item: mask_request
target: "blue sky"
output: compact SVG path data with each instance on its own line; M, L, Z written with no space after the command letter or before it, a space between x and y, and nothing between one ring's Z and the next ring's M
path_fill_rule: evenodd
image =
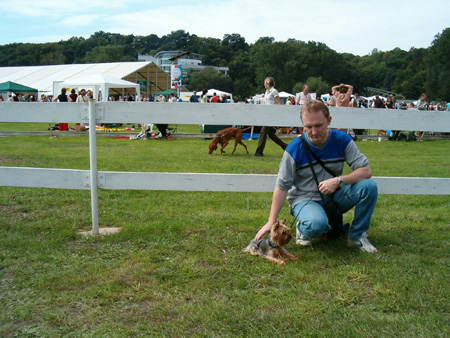
M95 32L100 30L113 33L141 35L155 34L160 37L178 29L203 37L223 38L224 34L239 33L249 43L255 42L259 37L268 36L274 37L278 41L285 41L290 38L305 41L323 42L331 48L341 53L346 52L358 55L366 55L376 48L383 51L399 47L405 50L430 46L435 35L450 26L450 0L388 0L366 1L362 0L316 1L292 0L278 1L258 0L205 1L101 0L82 1L40 0L23 0L5 5L0 24L0 45L12 43L39 43L66 40L73 36L81 36L87 38Z

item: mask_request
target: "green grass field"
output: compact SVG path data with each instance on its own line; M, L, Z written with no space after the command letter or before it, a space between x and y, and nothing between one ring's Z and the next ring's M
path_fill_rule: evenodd
M89 191L0 187L0 337L374 337L450 337L450 196L380 195L371 226L370 240L379 250L379 254L368 254L347 248L344 239L318 239L311 248L302 248L291 242L286 248L300 259L281 267L241 251L268 218L272 194L99 190L99 219L101 227L122 227L122 232L112 236L84 237L77 232L91 228ZM264 158L247 156L241 146L233 156L207 153L209 140L197 139L148 140L142 141L98 137L98 170L125 171L201 172L259 174L276 174L282 150L268 140ZM370 160L374 176L450 177L450 140L417 142L356 142ZM88 138L61 135L58 139L45 136L0 136L0 166L89 169ZM289 224L293 221L286 204L281 214ZM258 143L245 141L251 154ZM0 124L0 130L16 130L8 124ZM180 131L190 132L192 127L179 126ZM344 216L348 222L352 216L350 212Z

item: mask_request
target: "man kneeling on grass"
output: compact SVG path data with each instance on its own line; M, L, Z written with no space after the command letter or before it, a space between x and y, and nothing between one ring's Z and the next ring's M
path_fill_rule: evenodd
M257 241L270 230L275 223L287 196L292 215L298 220L296 243L303 246L310 246L312 239L328 232L331 228L326 214L322 206L323 202L320 193L324 196L325 201L333 195L342 214L355 207L354 219L349 230L347 242L348 246L357 246L363 251L373 253L378 251L369 241L366 234L369 228L371 219L377 200L378 192L376 183L370 179L372 174L367 157L361 153L350 136L339 130L329 129L332 118L326 105L320 101L313 100L303 105L300 116L304 127L303 137L310 149L338 177L333 177L311 156L313 166L319 185L316 184L301 137L294 139L287 147L282 158L274 192L268 222L260 229L255 238ZM342 176L344 161L348 164L353 172Z

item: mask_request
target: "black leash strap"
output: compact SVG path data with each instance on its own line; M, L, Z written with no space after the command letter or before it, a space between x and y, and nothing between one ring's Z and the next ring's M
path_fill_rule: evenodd
M317 176L313 167L312 161L310 155L311 154L317 162L320 165L329 173L334 177L338 176L337 175L327 167L325 165L322 160L315 155L310 148L303 136L301 134L300 138L304 147L306 156L307 156L308 162L317 186L317 189L319 184ZM298 211L296 218L295 216L293 223L291 224L291 228L293 228L293 226L300 212L303 207ZM318 190L323 204L325 204L325 200L323 194ZM334 194L332 194L331 197L334 198ZM312 196L308 202L312 200Z
M319 183L315 172L313 166L310 155L311 154L314 158L323 168L325 170L334 177L338 177L337 176L332 170L325 166L325 165L322 160L315 155L310 148L303 136L301 134L300 138L305 149L305 153L307 157L314 179L318 187ZM323 203L325 204L325 200L322 193L321 193L319 189L318 189ZM334 194L332 194L331 197L334 198Z
M328 173L334 177L338 177L337 176L332 170L327 167L326 166L322 160L313 152L312 151L306 141L306 139L305 141L302 134L300 138L305 149L305 152L310 163L311 164L310 158L308 154L308 151L312 155L319 165L321 165L323 169L327 171Z
M307 157L309 165L313 175L313 177L316 183L316 184L318 188L319 183L318 179L314 169L313 166L310 155L309 153L311 152L312 153L309 147L303 137L303 136L304 135L300 136L302 142L305 149L305 153ZM319 193L323 203L325 203L325 200L322 193L321 193L319 189Z
M347 233L349 228L349 223L343 224L342 214L337 208L337 203L332 204L327 206L324 198L318 187L319 183L313 167L311 159L309 153L311 153L318 163L329 173L334 177L338 176L324 165L323 161L322 161L313 153L305 140L302 134L301 140L304 147L307 158L320 195L321 197L324 209L327 215L328 221L331 228L327 235L328 237L332 238L336 238L343 234ZM334 198L334 192L331 196L331 200L335 199Z

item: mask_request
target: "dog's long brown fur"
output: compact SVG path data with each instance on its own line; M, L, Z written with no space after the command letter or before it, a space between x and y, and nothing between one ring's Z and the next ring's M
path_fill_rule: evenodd
M242 141L243 132L251 128L251 127L246 128L242 130L238 128L231 127L222 130L217 133L214 137L212 141L209 145L209 154L212 154L217 148L219 143L221 146L220 154L225 153L224 149L232 138L235 138L235 143L234 148L231 155L235 152L237 145L240 144L246 149L247 154L249 154L247 147Z

